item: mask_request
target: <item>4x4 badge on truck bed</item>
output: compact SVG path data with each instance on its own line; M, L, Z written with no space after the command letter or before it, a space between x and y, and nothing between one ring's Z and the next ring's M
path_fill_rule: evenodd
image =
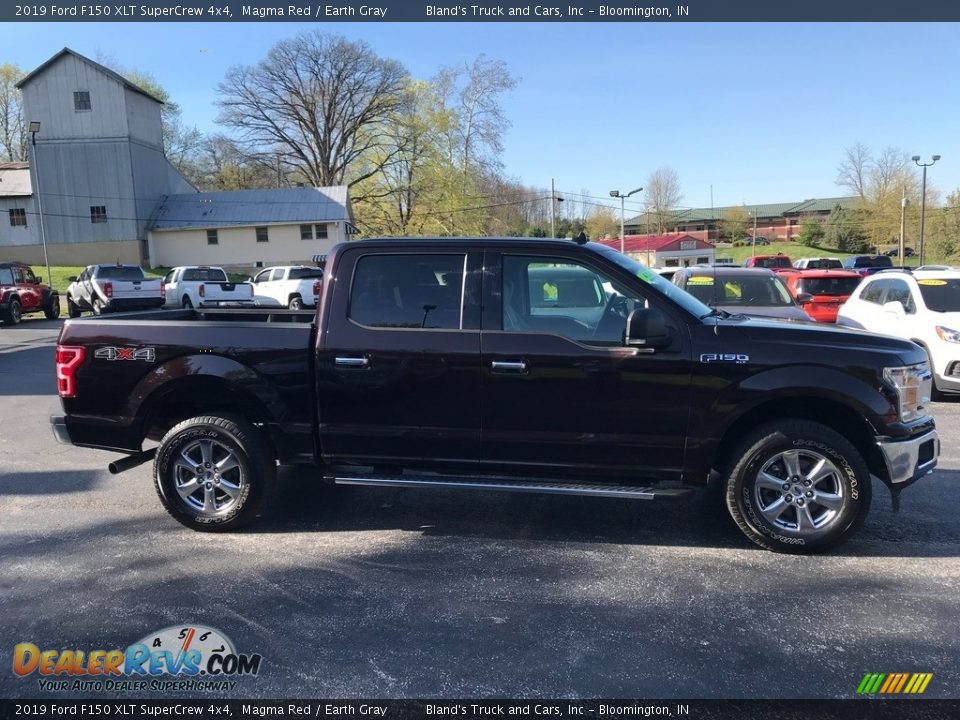
M739 364L744 364L749 362L749 356L744 354L720 353L706 353L700 355L700 362L704 363L717 362L733 362Z
M142 348L122 347L106 346L95 351L94 357L98 359L103 359L112 361L117 360L140 360L148 362L155 362L155 351L154 347Z

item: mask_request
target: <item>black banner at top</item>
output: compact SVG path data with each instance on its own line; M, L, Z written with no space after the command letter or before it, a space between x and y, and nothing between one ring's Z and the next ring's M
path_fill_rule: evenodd
M0 7L0 22L72 22L406 22L721 22L893 22L960 21L960 2L953 0L801 0L794 2L763 0L640 0L636 2L565 0L464 0L344 0L337 2L310 0L164 0L100 2L96 0L41 0L33 3L5 2Z

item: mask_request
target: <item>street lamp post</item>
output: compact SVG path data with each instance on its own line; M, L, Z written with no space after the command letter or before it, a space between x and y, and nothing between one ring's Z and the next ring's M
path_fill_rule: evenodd
M52 279L45 237L44 221L43 216L40 183L40 174L39 165L37 161L37 155L35 138L40 129L40 122L35 121L29 123L28 130L31 135L31 142L33 158L34 173L37 185L36 192L40 230L47 276L46 275L47 284L52 284Z
M927 168L935 164L941 157L940 155L932 155L932 161L928 163L920 163L921 156L916 155L911 158L917 165L923 169L922 176L921 208L920 221L919 256L919 263L922 267L924 263L924 240L925 218L926 180Z
M624 254L625 246L624 238L625 232L625 212L624 203L625 199L643 190L643 188L641 187L625 193L625 194L617 190L611 190L609 193L610 196L621 200L620 248L620 252Z

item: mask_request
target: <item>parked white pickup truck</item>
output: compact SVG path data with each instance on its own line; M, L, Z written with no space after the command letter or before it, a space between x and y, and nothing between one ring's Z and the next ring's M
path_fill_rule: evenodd
M139 266L133 265L103 265L87 266L79 277L69 277L70 284L67 291L67 304L69 317L78 318L82 311L89 309L96 315L109 311L142 310L159 308L165 303L163 282L158 278L147 279Z
M209 307L233 305L254 305L253 285L248 282L231 282L222 268L209 266L182 266L173 268L163 279L168 306L188 308L193 307Z
M256 304L260 306L286 307L295 310L316 307L323 283L323 268L308 266L281 266L263 269L252 278Z

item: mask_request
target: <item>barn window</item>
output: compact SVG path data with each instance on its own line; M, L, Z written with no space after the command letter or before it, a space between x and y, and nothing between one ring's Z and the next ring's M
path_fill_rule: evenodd
M218 233L217 229L209 229L206 231L207 241L207 245L218 245Z
M9 209L9 215L10 225L16 227L27 227L27 222L26 211L22 208Z
M107 223L107 214L105 206L90 206L90 215L91 223Z
M256 242L261 243L265 243L269 241L268 232L268 227L255 227Z
M90 95L89 91L77 91L73 93L74 101L75 111L88 111L92 109Z
M310 224L300 225L300 234L301 240L313 240L313 228Z
M328 237L327 224L318 224L315 226L316 230L316 239L327 239Z

